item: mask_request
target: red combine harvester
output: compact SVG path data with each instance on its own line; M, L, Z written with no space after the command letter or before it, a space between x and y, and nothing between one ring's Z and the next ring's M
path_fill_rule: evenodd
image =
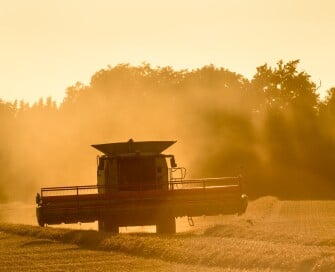
M247 197L243 192L241 184L241 177L232 177L197 179L185 179L186 169L176 165L174 155L162 155L162 152L176 142L172 141L156 141L136 142L129 140L128 142L94 145L92 146L105 154L97 158L97 185L41 188L41 192L37 194L36 200L37 206L36 210L38 223L41 226L64 223L91 222L98 221L99 230L118 233L120 226L132 226L155 225L157 233L176 233L175 217L187 216L191 224L193 216L228 214L241 214L245 212L248 202ZM167 158L171 163L168 169Z

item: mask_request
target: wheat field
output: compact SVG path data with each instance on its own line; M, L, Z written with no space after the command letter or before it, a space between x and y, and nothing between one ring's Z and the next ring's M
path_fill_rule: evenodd
M153 227L122 229L119 235L97 232L95 224L72 226L70 230L66 225L43 228L32 226L34 218L34 207L29 205L9 204L0 206L1 221L0 226L0 271L163 271L253 271L335 271L335 200L317 200L283 201L271 196L251 201L245 216L223 216L194 218L195 227L189 227L186 218L177 219L177 235L155 235Z

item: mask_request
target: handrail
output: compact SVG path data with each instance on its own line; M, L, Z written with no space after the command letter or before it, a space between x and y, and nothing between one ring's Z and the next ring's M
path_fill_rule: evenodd
M177 189L196 188L194 185L199 184L200 187L205 188L213 186L223 186L232 185L241 186L241 176L236 177L228 177L212 178L192 179L176 181L169 181L169 183L157 183L155 184L151 183L137 184L135 185L131 184L119 185L115 186L105 185L87 185L73 186L51 187L47 187L41 188L41 197L49 196L62 195L69 195L92 194L103 193L107 192L116 191L142 191L150 189L154 190L159 189L173 190L179 185L183 185Z

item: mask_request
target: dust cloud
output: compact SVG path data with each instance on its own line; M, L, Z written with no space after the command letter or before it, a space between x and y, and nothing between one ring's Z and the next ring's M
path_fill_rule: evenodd
M136 141L155 140L178 140L167 152L176 155L177 163L188 168L188 177L226 176L244 174L248 194L254 197L271 194L287 197L313 197L314 193L325 194L334 186L335 175L332 170L335 160L335 133L330 124L335 120L335 90L331 89L325 101L320 101L316 92L317 88L307 73L298 71L298 60L285 63L281 61L274 68L264 65L257 68L253 80L248 80L241 75L212 65L193 70L175 70L170 67L152 67L148 64L137 66L122 64L97 71L92 77L90 84L84 85L79 82L67 89L63 102L59 106L50 98L29 105L23 101L10 103L0 100L0 119L2 131L0 138L0 200L5 201L21 201L33 204L35 195L41 187L96 184L96 157L99 153L89 145L94 144L127 141L131 138Z

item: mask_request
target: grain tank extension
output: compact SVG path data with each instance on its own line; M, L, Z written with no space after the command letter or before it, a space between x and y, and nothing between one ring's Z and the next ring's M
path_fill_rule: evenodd
M118 232L120 226L133 226L156 225L157 233L176 233L176 228L175 218L185 216L189 217L205 215L230 214L243 214L247 207L247 196L242 192L241 177L232 177L197 179L185 179L186 169L181 167L177 167L174 156L162 154L162 152L176 142L172 141L156 141L136 142L129 140L129 142L92 145L104 154L97 158L97 185L40 188L41 192L37 194L36 200L37 206L36 210L38 223L41 226L64 223L91 222L98 221L99 230L114 232Z

